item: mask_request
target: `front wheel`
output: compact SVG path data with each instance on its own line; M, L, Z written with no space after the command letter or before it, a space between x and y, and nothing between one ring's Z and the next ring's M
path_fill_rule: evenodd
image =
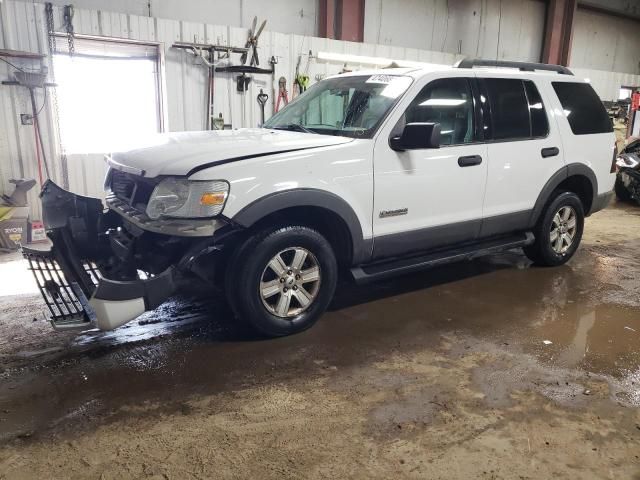
M582 203L578 196L572 192L560 192L547 206L534 230L535 242L524 249L525 253L535 264L545 266L556 266L564 264L573 256L579 245L582 237L584 225L584 211Z
M312 326L327 308L333 296L337 280L337 262L331 246L324 237L315 230L302 226L289 226L264 230L249 238L234 254L228 267L226 290L229 302L237 317L247 321L260 332L271 337L282 336L300 332Z

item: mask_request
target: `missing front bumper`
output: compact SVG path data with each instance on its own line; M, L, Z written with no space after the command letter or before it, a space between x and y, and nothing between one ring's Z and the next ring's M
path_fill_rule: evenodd
M56 259L53 249L44 251L31 249L23 247L23 256L27 261L50 314L50 319L53 327L58 330L80 329L90 328L96 322L95 313L78 282L67 276Z
M44 186L41 195L45 227L53 245L52 250L45 251L23 248L23 253L29 264L50 314L53 327L59 330L98 328L104 330L114 329L134 319L146 311L155 308L166 300L175 290L175 269L171 267L156 275L129 280L113 280L103 276L97 264L105 259L107 247L99 233L105 228L102 202L98 200L73 194L48 181Z
M174 269L170 268L161 274L145 279L129 281L115 281L102 277L94 264L86 261L82 262L82 267L94 285L93 292L89 298L80 286L80 282L66 269L61 266L66 262L58 255L59 243L50 250L38 250L23 248L23 254L29 265L49 312L52 326L57 330L84 330L96 327L101 330L112 330L133 320L146 311L154 309L166 300L175 290Z

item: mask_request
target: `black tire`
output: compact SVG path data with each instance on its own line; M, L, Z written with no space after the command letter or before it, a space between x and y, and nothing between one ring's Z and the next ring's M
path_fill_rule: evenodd
M631 193L629 191L622 182L620 178L619 174L617 174L614 186L615 193L617 197L620 201L627 202L631 201L632 199Z
M552 199L547 205L534 229L535 241L532 245L525 247L524 251L528 258L532 260L536 265L545 266L558 266L567 262L575 253L580 243L584 228L584 209L581 201L575 193L571 192L557 192ZM551 244L551 236L555 214L565 207L571 207L575 213L576 224L572 242L565 252L559 253L555 251Z
M227 267L226 292L229 303L236 316L241 320L246 321L258 331L266 336L273 337L285 336L303 331L312 326L326 310L334 295L338 274L336 258L331 246L323 236L313 229L302 226L287 226L276 228L269 228L261 231L247 239L233 254ZM267 271L267 265L279 253L285 258L294 247L304 249L312 255L307 257L319 267L320 277L314 299L309 304L307 308L294 316L284 318L267 309L264 303L260 290L260 283ZM292 308L304 308L295 296L291 298ZM276 277L275 272L269 271ZM276 295L280 298L281 292ZM301 284L300 291L304 288Z

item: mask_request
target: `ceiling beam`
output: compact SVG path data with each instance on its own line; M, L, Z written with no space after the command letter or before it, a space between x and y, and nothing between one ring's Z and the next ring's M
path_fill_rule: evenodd
M362 42L364 35L364 0L320 0L319 5L319 34L321 37L347 41Z
M577 0L550 0L547 6L547 15L546 19L542 61L545 63L568 66L570 58L574 19L577 6Z
M578 0L578 8L593 11L627 19L640 20L640 2L631 2L624 0Z

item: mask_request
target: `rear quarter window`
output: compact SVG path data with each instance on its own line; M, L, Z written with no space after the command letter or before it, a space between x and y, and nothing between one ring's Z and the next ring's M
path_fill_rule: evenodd
M552 82L552 85L559 99L573 134L577 135L581 135L605 133L613 131L612 123L600 99L590 84L586 83L572 82Z

